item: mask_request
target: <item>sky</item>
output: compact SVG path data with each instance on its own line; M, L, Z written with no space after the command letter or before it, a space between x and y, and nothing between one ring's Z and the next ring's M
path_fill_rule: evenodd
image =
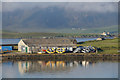
M13 11L17 9L27 9L35 7L44 8L46 8L52 6L62 7L66 9L67 11L67 9L71 9L75 11L81 11L88 12L86 11L105 12L116 12L118 8L117 3L113 3L116 2L117 2L120 0L1 0L3 3L4 1L3 6L3 11ZM40 3L35 3L29 4L24 2L38 2ZM17 2L19 3L9 3L11 2ZM112 3L106 3L108 2L114 2ZM83 4L82 2L87 2ZM23 2L22 5L20 2ZM46 3L41 3L44 2ZM59 3L62 2L64 3ZM75 2L77 3L72 3ZM97 2L99 3L94 3Z
M118 2L120 0L2 0L0 1L7 2Z
M59 7L65 9L66 13L68 11L69 13L69 11L73 12L77 11L75 12L94 12L103 13L118 12L118 3L116 3L120 0L63 0L65 1L61 0L43 0L45 1L41 0L2 0L3 4L2 2L2 11L13 11L21 9L24 9L25 11L29 9L40 8L46 9L44 8L55 7ZM39 9L41 10L43 9L41 9Z
M6 2L2 3L3 7L3 11L13 11L17 9L30 9L36 7L43 8L47 8L53 6L51 7L56 6L54 7L58 6L56 7L61 7L65 9L66 9L66 11L70 9L74 11L85 12L91 12L89 11L94 12L104 13L107 12L117 12L118 8L117 2L21 2L23 3L18 2L14 3L15 2L10 3L12 2Z

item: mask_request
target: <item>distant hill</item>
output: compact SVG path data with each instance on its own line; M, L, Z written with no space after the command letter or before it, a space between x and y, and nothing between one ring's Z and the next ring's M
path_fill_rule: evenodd
M76 31L81 32L91 32L96 33L100 32L99 29L99 28L103 30L100 31L103 31L107 29L109 29L112 27L108 27L110 26L117 25L117 13L113 12L100 13L96 12L79 12L67 11L63 8L55 7L49 7L44 9L40 8L32 8L28 10L24 10L20 9L13 11L7 12L3 12L3 30L17 31L20 32L76 32L75 28L76 29L79 29ZM114 32L117 30L115 29L112 31ZM97 28L98 32L96 30ZM111 28L113 29L113 27ZM104 28L105 27L107 28Z

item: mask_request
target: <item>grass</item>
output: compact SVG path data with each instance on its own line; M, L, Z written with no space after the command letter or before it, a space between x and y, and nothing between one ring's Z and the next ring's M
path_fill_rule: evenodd
M35 38L48 37L78 37L82 38L95 37L106 37L101 35L99 34L101 33L87 33L89 34L85 33L87 34L83 33L50 33L36 32L25 33L11 32L3 31L2 33L2 37L1 35L0 37L5 38ZM113 34L111 34L111 36L116 36ZM105 36L107 37L109 36Z
M9 31L9 28L5 29L5 28L3 28L4 30L2 31L9 32L13 31L20 32L24 32L22 33L27 32L27 33L30 32L43 32L47 33L45 32L50 33L70 33L74 34L72 33L76 34L85 33L83 34L88 33L86 34L93 33L100 33L104 31L108 31L107 32L109 31L110 33L114 33L112 32L117 33L118 31L118 25L114 25L110 26L105 26L97 27L99 26L94 27L96 26L91 27L87 27L83 26L82 28L77 27L79 28L74 28L75 26L72 27L75 29L71 29L73 28L67 26L67 29L66 27L64 28L37 28L36 30L36 27L30 27L32 28L24 27L24 29L23 29L19 27L18 27L14 29L13 27L13 30Z
M77 46L93 46L101 49L102 50L98 50L98 54L118 54L118 38L114 38L116 39L108 39L100 41L95 41L97 40L92 41L88 41L81 43L77 44Z

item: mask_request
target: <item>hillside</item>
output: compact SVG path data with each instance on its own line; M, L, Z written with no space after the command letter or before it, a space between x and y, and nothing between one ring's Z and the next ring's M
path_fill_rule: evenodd
M17 31L20 32L73 32L77 32L73 30L76 29L78 30L76 31L82 33L82 32L86 32L85 33L89 31L91 34L91 32L96 33L98 31L95 31L96 29L103 28L102 32L104 29L105 31L104 27L106 27L108 29L107 27L110 26L117 25L117 13L115 12L97 13L99 12L77 12L69 10L66 11L64 8L56 7L50 7L46 8L33 8L26 10L22 9L18 9L13 11L3 12L3 30ZM115 28L113 32L117 31L115 30Z

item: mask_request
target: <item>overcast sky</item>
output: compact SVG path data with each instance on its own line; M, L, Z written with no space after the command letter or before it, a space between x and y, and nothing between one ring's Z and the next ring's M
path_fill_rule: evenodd
M100 13L113 12L118 12L118 3L116 3L120 0L2 0L3 4L2 2L3 11L12 11L20 9L27 10L27 9L40 8L45 9L49 7L59 7L65 9L65 11L69 11L74 12L72 11L81 12L96 12Z
M120 0L1 0L4 2L118 2Z
M37 7L42 8L47 8L52 6L53 7L59 7L63 8L67 10L77 11L82 12L80 11L85 12L90 12L88 11L95 12L102 12L100 13L109 12L117 12L118 8L118 6L117 2L21 2L23 3L18 2L14 3L15 2L5 2L1 5L3 5L3 11L13 11L17 9L29 9Z
M62 7L66 9L66 10L71 9L75 11L88 11L103 12L117 12L118 7L117 3L107 3L110 2L117 2L120 0L2 0L0 1L5 2L7 3L3 3L3 8L4 10L2 11L12 11L18 9L27 9L35 7L44 8L46 8L52 6ZM38 3L25 3L26 2L40 2ZM10 2L18 2L18 3L9 3ZM41 3L43 2L48 2L46 3ZM88 2L86 3L81 3L83 2ZM63 2L64 3L59 3L59 2ZM73 3L73 2L77 2L78 3ZM19 3L20 2L22 2L24 3L20 3ZM54 3L49 3L52 2ZM98 3L95 3L96 2Z

